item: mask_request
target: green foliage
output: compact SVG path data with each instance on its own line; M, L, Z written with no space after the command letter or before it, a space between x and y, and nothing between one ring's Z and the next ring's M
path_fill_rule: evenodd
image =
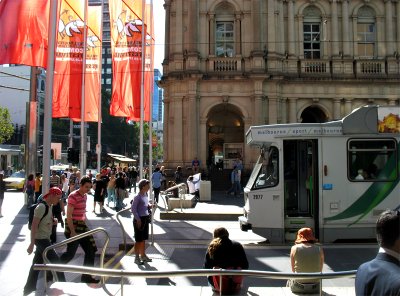
M10 139L14 132L14 128L13 127L8 109L0 107L0 144L1 144Z

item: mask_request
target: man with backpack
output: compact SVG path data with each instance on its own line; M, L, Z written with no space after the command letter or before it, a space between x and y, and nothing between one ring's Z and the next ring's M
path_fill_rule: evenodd
M40 272L33 269L34 264L43 264L43 258L42 254L45 248L51 245L50 236L52 232L52 226L58 221L52 217L52 206L58 203L62 195L62 191L56 187L50 188L49 192L43 196L42 200L36 204L31 206L29 216L29 222L28 226L31 231L31 239L30 244L27 250L28 254L32 254L35 245L36 245L36 249L35 253L23 294L27 295L36 290L36 283ZM47 254L48 259L53 263L60 263L59 257L54 250L50 250ZM59 281L65 281L64 273L58 272L57 274Z

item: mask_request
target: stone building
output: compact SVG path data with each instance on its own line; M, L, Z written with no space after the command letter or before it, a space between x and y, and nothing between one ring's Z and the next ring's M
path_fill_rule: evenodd
M303 122L323 122L342 118L356 108L368 104L399 106L400 90L400 69L399 65L400 41L400 1L393 0L180 0L165 0L166 21L165 28L165 57L161 84L164 89L164 163L170 167L178 165L189 166L193 157L199 157L202 168L223 158L225 168L231 167L234 158L241 156L246 169L251 169L259 153L247 146L244 140L246 132L251 125Z

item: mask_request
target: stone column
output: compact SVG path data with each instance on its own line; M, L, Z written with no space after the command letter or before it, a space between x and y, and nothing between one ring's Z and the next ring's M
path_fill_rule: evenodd
M274 0L268 0L268 6L267 13L268 25L267 29L268 35L268 53L276 53L276 45L275 26L275 5Z
M323 34L328 35L327 25L328 21L326 16L322 16L322 21L321 34L322 38L320 38L320 43L322 48L321 55L321 59L326 59L329 55L329 42L324 40L324 38L326 38L325 40L328 40L332 38L328 36L323 36L325 35Z
M169 60L169 56L170 50L169 46L170 42L170 7L171 5L170 0L165 0L165 4L163 5L165 10L165 36L164 55L164 59L163 64L168 64Z
M277 122L277 98L275 97L268 97L269 116L269 124L276 124Z
M209 35L210 33L209 40L209 54L211 55L215 55L215 18L215 14L209 14Z
M201 166L203 166L206 164L208 148L207 131L207 118L201 117L200 118L200 125L199 129L200 135L199 134L200 142L199 153L198 157L201 162Z
M260 0L252 0L252 13L251 15L253 23L252 25L253 27L253 35L254 45L252 46L252 50L256 51L260 51L261 49L261 26L262 26L260 18Z
M298 56L299 54L300 59L304 59L303 43L304 41L303 23L303 16L299 15L297 15L297 19L298 35L298 45L297 47L299 52Z
M176 6L175 25L175 29L174 27L175 32L174 37L175 35L175 39L173 40L174 44L174 54L177 53L182 53L183 51L183 0L174 0L176 3L175 8Z
M347 98L345 100L345 115L349 115L352 111L352 100Z
M297 115L296 117L297 111L297 98L288 98L289 104L289 123L297 123Z
M287 120L288 115L287 106L287 100L288 102L287 98L282 98L281 101L281 119L280 123L284 124L289 122Z
M337 98L333 99L333 114L334 120L337 120L342 118L341 115L341 99L335 99Z
M245 168L249 168L249 163L253 162L252 161L252 158L251 149L249 145L246 145L246 143L243 143L244 154L243 161ZM252 123L252 119L250 118L245 118L244 121L244 129L245 131L249 130L250 127Z
M189 1L188 14L188 19L187 28L188 26L189 48L188 46L189 53L196 53L198 52L198 48L197 44L198 40L198 0L191 0Z
M262 99L263 99L261 95L255 95L254 100L254 114L255 114L254 118L253 125L263 125L264 123L262 119L262 108L263 110L262 103Z
M235 15L235 55L241 55L242 51L241 53L241 14L240 12L236 12Z
M343 41L343 55L345 56L349 56L350 54L350 45L349 34L350 36L349 27L349 11L348 4L349 6L348 0L342 0L342 37L341 37Z
M188 116L187 120L188 124L188 130L187 128L188 134L188 142L184 144L187 145L187 150L189 150L189 153L187 154L189 158L187 159L193 159L194 156L197 156L197 135L198 123L196 122L197 118L196 113L197 115L197 100L195 95L190 95L188 99Z
M352 18L352 22L353 30L354 34L357 34L357 20L358 20L357 16L353 16ZM353 45L353 54L354 56L358 56L358 46L356 40L354 40Z
M295 54L295 37L294 10L294 0L288 0L288 52L289 56L294 56Z
M378 45L381 44L385 44L384 24L384 22L383 17L379 16L376 17L377 43ZM387 48L388 47L382 46L377 46L377 54L378 58L384 57L388 51Z
M278 49L279 53L283 55L285 52L285 35L284 30L285 26L284 19L283 4L283 0L279 0L278 3L279 12L278 19L279 24L278 28L279 40L278 38L279 44Z
M390 0L385 0L385 24L386 44L387 50L386 55L388 56L392 56L394 52L393 45L393 23L392 8L393 10L392 1Z
M338 56L339 54L339 44L338 27L339 29L338 20L338 13L337 0L331 0L331 7L332 13L331 11L332 21L332 39L331 37L332 43L332 50L331 55L334 56Z
M170 160L169 157L168 151L169 147L167 145L169 142L169 137L168 139L169 133L169 128L168 130L169 124L169 101L166 90L165 92L164 90L164 111L163 130L163 156L164 160L168 162Z
M396 22L397 40L397 52L400 53L400 2L397 2L396 5L396 18L397 24Z

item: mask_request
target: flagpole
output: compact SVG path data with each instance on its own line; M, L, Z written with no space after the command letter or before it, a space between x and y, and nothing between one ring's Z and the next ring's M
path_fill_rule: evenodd
M145 63L144 46L145 38L144 33L144 29L145 23L144 25L145 5L145 0L142 0L142 16L141 49L141 59L142 57L141 66L141 81L140 114L140 143L139 147L140 151L140 179L144 178L143 177L143 168L144 170L143 164L144 152L143 148L144 130L143 126L144 122L144 77ZM151 185L152 185L150 182L150 188L152 188ZM149 174L150 181L151 183L151 179Z
M85 122L85 95L86 61L87 35L88 25L87 21L88 19L88 4L87 0L85 0L84 7L84 40L83 44L82 67L82 86L81 91L82 89L81 96L81 126L80 128L81 136L80 165L81 177L84 177L86 174L86 170L87 140Z
M42 182L42 193L47 193L49 189L50 185L50 162L51 140L52 126L51 128L52 120L52 109L53 89L55 60L55 49L57 25L57 10L58 0L52 0L50 3L50 16L49 20L48 43L47 69L46 72L46 84L44 108L44 116L43 139L43 162L42 173L43 177Z
M149 96L150 94L149 102L150 106L149 107L150 118L149 119L149 162L151 165L153 160L152 155L153 150L152 143L152 116L153 96L153 92L154 88L150 88ZM151 245L154 245L154 219L152 219L151 222ZM153 0L151 0L150 7L150 20L146 20L150 23L150 26L152 26L153 8ZM151 54L152 52L152 45L153 44L149 43L150 57L151 60L152 58ZM149 68L150 72L155 70L151 68L152 63L151 62ZM152 171L152 167L150 164L150 172ZM148 33L146 31L146 39L147 37ZM154 215L155 208L152 212ZM152 84L152 83L148 86L149 88ZM152 42L152 39L150 39L150 42ZM152 35L151 38L153 37Z
M100 173L101 167L101 154L102 150L101 141L101 134L102 126L101 128L102 120L102 97L101 88L101 84L100 82L99 88L99 92L98 113L98 143L96 148L97 158L97 172ZM104 11L103 13L104 7L104 0L102 0L101 3L101 26L100 33L102 37L101 40L101 48L103 47L103 25ZM99 63L99 72L100 78L101 80L102 67L102 63ZM101 49L100 51L100 56L102 52L102 50Z

